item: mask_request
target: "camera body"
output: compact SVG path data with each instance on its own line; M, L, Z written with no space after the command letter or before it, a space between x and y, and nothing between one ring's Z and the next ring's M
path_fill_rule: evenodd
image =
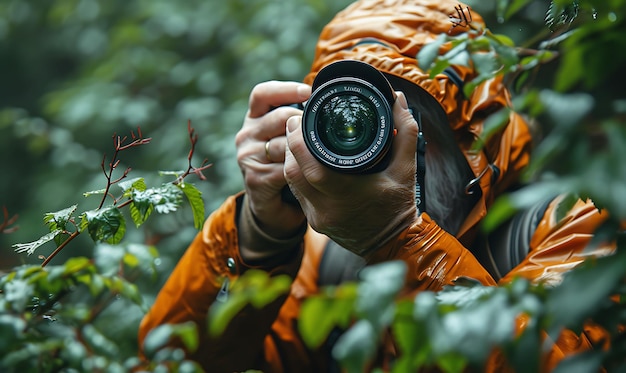
M341 60L328 65L318 73L313 83L311 96L304 106L302 123L305 142L309 151L321 163L337 171L347 173L365 173L381 171L388 165L391 145L394 134L394 129L392 107L395 100L394 90L382 73L367 63L354 60Z

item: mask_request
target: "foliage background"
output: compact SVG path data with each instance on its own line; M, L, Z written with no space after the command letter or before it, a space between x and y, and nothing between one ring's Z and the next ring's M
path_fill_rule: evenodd
M80 193L101 188L104 180L100 168L103 154L111 155L113 133L126 134L140 126L144 135L153 139L151 144L125 154L123 167L133 167L133 174L160 183L155 171L185 168L188 149L187 120L191 120L201 138L195 153L215 164L206 174L209 182L198 183L209 213L227 196L243 187L234 156L233 138L244 116L248 94L253 84L270 79L300 80L308 70L318 33L333 14L351 1L291 0L287 2L264 0L206 1L190 0L174 3L163 0L58 0L50 3L33 0L7 0L0 2L0 190L0 205L6 206L10 214L19 214L19 230L9 235L0 235L0 269L8 269L21 262L39 263L41 259L14 254L11 244L30 241L47 232L42 222L43 213L63 209L77 201L83 210L95 207L99 199L82 198ZM624 1L578 1L581 15L570 25L568 18L559 27L547 28L545 21L551 2L542 0L468 1L474 10L481 13L494 33L507 35L518 45L536 49L542 41L562 35L571 27L585 29L583 34L553 47L562 51L564 56L549 63L527 77L535 89L555 88L560 93L543 95L541 102L550 101L550 110L535 110L538 133L550 141L538 143L539 157L529 178L548 180L558 177L567 191L592 195L613 209L622 218L626 216L625 136L623 122L626 100L618 82L624 82ZM149 221L141 230L127 231L128 241L155 244L161 256L156 261L156 279L149 276L137 279L146 305L150 302L195 233L190 211L184 210ZM99 322L132 349L142 309L117 302ZM82 237L56 259L60 264L68 257L93 254L95 246L87 237ZM581 103L589 103L590 97L595 104L580 112ZM507 4L513 17L509 18L501 11ZM532 113L533 103L530 98L524 108ZM513 91L522 98L526 91L522 88ZM552 193L550 188L533 192Z

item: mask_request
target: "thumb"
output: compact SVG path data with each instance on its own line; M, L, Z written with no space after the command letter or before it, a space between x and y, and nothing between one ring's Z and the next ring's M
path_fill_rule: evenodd
M390 167L390 172L415 172L415 156L418 133L419 131L418 124L409 110L405 95L401 92L396 92L397 98L394 104L393 109L394 122L397 133L393 141L392 156Z

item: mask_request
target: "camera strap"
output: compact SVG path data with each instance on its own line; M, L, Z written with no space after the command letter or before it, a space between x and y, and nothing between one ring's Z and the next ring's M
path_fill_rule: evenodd
M426 141L420 128L417 139L416 156L416 174L415 197L415 203L420 213L425 211L425 173L426 169L425 164L425 159ZM421 128L421 113L417 110L415 117L419 127Z

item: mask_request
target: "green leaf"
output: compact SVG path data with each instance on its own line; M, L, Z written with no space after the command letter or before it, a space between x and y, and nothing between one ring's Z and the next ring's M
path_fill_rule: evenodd
M147 189L144 178L132 178L134 179L130 179L121 181L117 184L122 190L125 194L132 189L138 190L140 191L144 191Z
M85 324L82 329L82 335L86 343L92 348L98 352L103 354L109 357L114 357L118 356L120 352L117 344L110 340L103 334L92 324Z
M508 20L525 6L532 1L530 0L508 0L506 6L507 7L499 6L498 9L498 17L504 20ZM503 8L506 8L506 12L502 12ZM504 1L499 1L499 3L504 3Z
M419 371L419 368L425 365L432 354L428 340L425 325L412 317L413 311L413 302L406 300L398 303L396 317L392 325L394 339L398 345L399 351L399 358L395 364L393 372L410 372Z
M434 61L439 55L439 50L442 45L446 42L446 34L439 34L435 40L423 46L420 50L417 55L418 64L420 68L425 72L430 70Z
M461 373L467 371L467 360L464 356L459 354L452 353L441 356L437 360L437 365L443 372L448 373Z
M49 227L50 231L62 230L66 230L66 226L72 217L73 213L76 211L77 205L74 205L70 207L56 212L48 213L44 214L44 221Z
M130 214L131 218L137 227L141 226L148 218L154 210L154 206L151 202L149 198L139 198L138 199L136 195L131 197L132 201L129 207Z
M77 276L76 279L78 282L84 284L89 289L90 293L94 297L98 295L103 291L105 287L105 283L103 280L101 275L97 274L84 274L86 275Z
M562 58L559 67L556 71L554 89L559 92L564 92L575 86L579 82L583 79L586 71L585 67L585 63L583 63L585 55L590 52L583 45L578 45L577 47L570 50Z
M513 40L508 36L503 34L491 34L491 37L503 46L508 47L510 47L510 49L514 50L515 44ZM521 0L524 1L531 1L529 0Z
M187 198L191 206L193 214L194 221L194 225L197 230L201 229L205 218L204 213L204 203L202 199L202 195L200 191L193 185L188 183L182 183L177 186L181 189Z
M432 67L429 72L429 78L433 78L439 74L441 74L445 69L451 65L449 60L447 59L438 58Z
M298 324L299 331L306 345L310 348L314 349L319 347L328 336L332 329L336 326L334 313L328 312L332 305L332 300L322 297L314 297L306 300L302 306Z
M122 279L122 287L120 293L123 296L137 305L143 306L143 299L141 294L139 290L136 285L126 281Z
M276 300L281 295L288 293L292 282L291 278L286 275L281 275L269 278L266 284L257 290L252 292L250 302L255 308L261 308Z
M405 262L401 261L392 261L365 267L360 271L359 276L362 280L358 286L358 295L356 307L359 312L375 326L382 328L388 326L391 322L394 312L395 303L392 301L401 289L404 284L407 267Z
M496 57L498 62L503 65L503 71L505 72L512 71L516 68L519 61L519 57L515 48L515 47L503 44L498 43L494 43L493 46L497 55Z
M610 302L609 298L623 279L624 269L626 265L626 251L618 251L617 253L606 257L589 259L579 266L565 275L562 284L551 290L547 298L546 306L551 322L547 329L548 333L553 337L557 336L563 328L571 328L580 327L583 321L606 302Z
M477 151L481 149L489 140L493 135L497 133L509 123L511 113L511 109L507 107L503 107L496 112L490 115L484 122L483 126L483 130L480 136L474 143L472 146L472 151Z
M354 307L357 294L357 289L356 284L344 284L339 287L332 287L326 288L324 293L307 299L303 303L299 319L298 326L300 332L306 345L311 348L315 348L319 347L335 327L346 328L351 320L354 313Z
M493 77L495 71L499 68L495 52L491 51L492 52L484 52L474 53L470 56L473 63L475 69L479 75L484 76Z
M338 360L348 373L354 373L366 371L365 367L369 361L373 359L376 348L379 338L375 329L372 324L365 320L359 320L347 331L340 336L332 350L333 357Z
M167 345L171 338L173 333L173 328L171 324L162 324L149 331L144 340L143 346L143 350L147 357L151 358L160 349Z
M134 204L137 204L139 214L138 221L145 220L149 214L148 212L150 204L158 213L169 213L177 210L180 205L181 206L183 193L181 189L171 183L167 183L157 188L150 188L144 191L134 190L132 193L132 199Z
M23 312L26 306L29 302L34 293L34 287L26 281L18 279L13 279L15 280L9 282L4 285L4 292L3 292L5 300L9 303L16 312Z
M95 272L95 267L90 259L85 257L73 257L68 259L63 266L64 270L62 275L68 275L72 276L88 268L91 273Z
M573 1L569 0L567 1L551 1L550 5L545 17L546 25L553 31L562 26L570 24L578 16L579 10L579 6L578 1Z
M88 197L94 195L101 195L105 193L106 191L106 189L101 189L92 191L86 192L84 192L83 195L84 197Z
M562 180L552 182L548 181L534 183L515 191L497 198L484 220L482 228L486 232L490 232L508 219L512 217L517 211L528 208L557 195L565 192L568 187L568 183Z
M187 323L175 324L162 324L151 330L147 335L144 341L143 350L150 359L161 349L168 346L169 342L175 337L178 337L185 347L185 349L192 352L196 350L198 345L198 334L196 326L193 322L185 322Z
M595 102L594 97L587 93L565 94L561 94L551 90L541 90L539 97L545 108L546 112L554 122L563 127L571 127L580 122L586 115L590 113L594 106Z
M106 242L112 244L118 244L122 239L126 231L125 220L119 209L113 206L97 210L86 211L83 215L83 225L86 225L91 238L96 242Z
M26 322L23 318L15 316L2 312L0 315L0 334L3 338L0 338L0 351L10 351L18 342L22 337L26 326ZM2 363L0 360L0 367L2 367Z
M124 264L125 264L131 268L134 268L140 264L139 259L135 256L129 253L125 253L123 257L123 260Z
M222 334L234 316L242 310L248 303L248 299L244 294L238 293L231 293L225 303L216 302L212 304L209 313L209 320L208 324L209 334L212 336L218 336Z
M11 247L14 247L16 252L21 253L25 252L29 255L32 255L36 249L46 243L55 239L55 237L64 232L61 230L55 230L41 237L37 240L32 242L26 243L21 243L15 244Z
M559 203L556 209L556 222L560 222L577 202L579 201L579 196L572 194L567 194Z
M161 170L160 172L159 170L159 175L164 176L173 176L177 178L181 175L185 173L185 171L183 170L176 171L172 170Z

